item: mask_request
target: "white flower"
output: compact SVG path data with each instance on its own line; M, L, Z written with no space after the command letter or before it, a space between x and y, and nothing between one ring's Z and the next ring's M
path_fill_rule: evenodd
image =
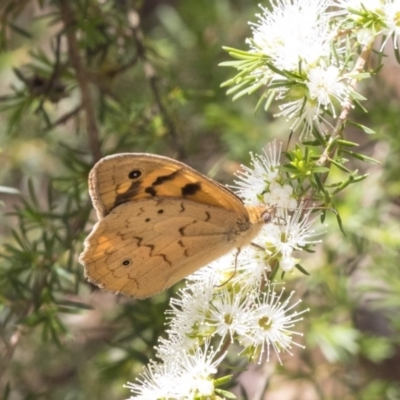
M164 398L165 399L194 399L200 397L212 396L214 393L214 385L212 376L217 373L217 367L224 357L225 353L215 360L217 353L207 342L202 346L197 346L191 354L185 351L177 352L174 357L170 357L161 363L150 362L141 375L135 383L128 383L125 387L131 390L135 394L129 399L151 400Z
M293 251L298 251L308 244L314 244L321 241L311 239L320 234L310 228L315 220L310 218L311 209L303 215L304 210L300 206L291 217L285 208L282 215L277 218L278 224L270 224L264 227L262 231L255 241L261 247L265 247L272 255L281 259L280 266L284 271L289 272L294 268L298 261L293 255Z
M170 305L171 309L167 311L169 315L170 330L174 332L178 332L182 335L190 337L195 337L196 335L209 336L213 333L208 325L205 324L206 317L208 313L211 299L212 300L215 288L212 280L203 280L187 286L178 292L178 298L171 298Z
M267 107L273 98L280 102L280 112L275 117L285 116L289 119L293 119L292 130L296 129L303 124L301 136L307 136L315 127L323 136L331 126L324 117L324 112L329 111L333 117L337 115L332 101L337 100L341 105L347 98L347 89L342 76L343 63L346 58L347 43L337 35L338 26L332 23L332 18L341 14L329 11L336 3L332 0L276 0L271 2L270 9L261 7L263 13L256 15L259 21L250 24L253 32L253 37L247 41L251 48L250 52L265 56L259 58L261 66L255 65L247 78L253 85L255 90L260 87L260 80L267 85L265 95ZM257 199L253 196L250 200L252 205ZM243 71L240 80L245 77L245 69Z
M267 273L271 271L271 268L268 262L268 255L262 247L261 247L251 245L241 250L238 258L237 265L238 276L236 282L241 285L244 293L259 289L261 284L267 280ZM272 227L272 224L268 225Z
M327 67L319 66L310 69L307 75L308 79L307 86L309 90L309 94L311 99L316 101L318 108L322 107L326 109L329 109L333 117L336 117L336 113L332 101L333 98L337 100L341 105L347 100L348 90L343 82L339 69L332 65Z
M290 185L286 184L282 185L278 183L274 182L269 187L269 192L265 193L263 197L264 203L271 206L275 206L279 213L282 209L286 209L291 211L297 208L297 200L293 196L293 189Z
M327 18L324 13L331 2L327 0L304 0L300 1L282 0L277 0L271 3L271 10L262 7L263 15L256 15L258 19L258 23L250 23L253 31L253 38L247 41L255 52L260 52L271 58L273 64L280 69L292 71L297 71L301 60L311 64L321 57L325 56L330 54L329 40L331 33L326 22Z
M257 288L259 288L261 283L267 279L267 274L271 269L268 263L268 259L263 248L250 245L241 249L239 253L236 251L222 257L197 271L192 275L187 278L199 284L202 282L213 282L214 292L219 288L223 289L229 286L235 288L236 292L240 288L241 292L248 293ZM196 286L192 289L189 283L186 288L193 292L197 291Z
M292 339L294 335L302 336L301 333L291 330L295 323L303 319L298 316L309 310L304 310L300 312L292 311L300 302L300 300L289 307L289 303L294 293L293 291L286 300L282 303L281 298L284 292L283 288L278 296L274 290L274 285L270 285L268 292L259 297L256 301L253 308L248 312L247 323L247 329L245 333L239 337L239 342L246 348L241 352L253 358L258 358L259 363L265 351L267 352L266 357L268 362L270 357L270 351L271 345L281 363L280 354L284 350L290 354L292 345L301 346Z
M336 117L336 112L334 104L335 99L341 106L348 100L349 89L343 81L344 77L340 75L340 71L338 67L332 65L325 68L325 63L321 61L319 65L310 67L306 72L305 84L309 93L304 97L300 99L286 102L280 105L281 112L274 115L276 117L284 116L290 119L295 119L290 128L294 130L303 124L303 128L300 137L307 137L315 127L321 134L326 134L331 125L323 115L327 109L333 117Z
M395 0L391 1L387 1L384 7L384 11L386 24L388 28L388 32L384 32L390 37L393 34L394 46L397 50L398 45L398 41L400 36L400 0Z
M269 185L279 179L279 171L282 143L280 143L278 148L275 141L267 145L267 150L263 150L264 155L253 155L251 152L251 168L242 165L242 170L236 173L238 180L235 180L235 185L230 186L234 189L238 196L242 198L246 204L255 205L263 203L263 195L268 189Z
M210 337L217 334L222 338L229 335L232 341L235 332L240 330L241 318L246 312L246 308L251 300L251 293L260 288L261 283L266 280L266 272L271 269L265 260L265 250L249 246L240 251L240 253L235 252L222 257L188 277L188 282L185 288L179 291L179 297L171 299L170 303L171 309L167 311L170 322L170 335L179 332L173 343L163 343L159 348L159 356L168 352L171 347L175 349L180 347L184 347L189 350L196 343L184 340L180 336L184 335L189 338L201 338Z
M216 359L217 353L210 345L207 341L203 347L197 347L193 353L184 352L178 356L180 363L181 377L180 375L181 392L186 393L187 398L194 398L210 396L214 395L214 385L212 377L217 373L217 367L226 355L226 352Z
M166 331L168 334L168 338L160 337L158 341L158 345L154 347L157 351L156 355L162 360L166 360L170 358L175 358L176 354L182 351L190 351L195 348L199 347L199 339L186 334L185 333L175 329L170 329Z
M357 28L357 39L360 44L365 45L370 45L377 35L384 33L387 31L384 20L384 1L380 0L338 0L337 6L343 9L343 10L336 13L336 15L343 16L354 22Z
M235 250L227 254L212 262L208 265L198 270L186 278L189 281L195 282L193 288L191 287L192 283L187 283L185 290L192 292L197 291L197 284L206 285L211 290L216 287L222 285L234 277L236 269L235 262L238 255L238 251L236 248Z
M179 394L178 391L179 387L177 385L179 381L179 364L171 359L171 362L166 364L158 364L152 361L145 367L143 373L136 380L136 382L129 382L123 387L130 389L134 396L129 397L129 400L151 400L165 398L177 398Z
M233 343L235 333L242 332L245 328L245 322L247 318L248 309L254 300L254 295L251 293L246 293L242 291L236 294L223 290L222 292L218 293L216 297L210 305L210 311L207 319L207 323L215 328L215 334L218 334L222 339L229 335L232 343Z
M274 117L286 116L289 119L295 119L291 126L291 130L296 130L300 125L304 125L300 134L300 138L306 137L310 135L315 127L323 136L327 133L329 128L333 128L333 127L326 118L324 118L318 105L305 98L285 103L279 106L281 112L274 115Z

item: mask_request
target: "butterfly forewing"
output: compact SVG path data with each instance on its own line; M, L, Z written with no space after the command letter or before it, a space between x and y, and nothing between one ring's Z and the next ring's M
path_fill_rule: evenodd
M186 165L166 157L141 153L127 153L106 157L99 161L91 171L89 179L89 189L99 220L108 214L116 207L127 202L154 197L172 197L193 200L199 203L211 205L235 212L241 218L246 218L246 212L243 204L239 198L229 190L218 183L208 178Z
M229 251L252 239L248 236L253 227L248 218L242 219L233 211L180 198L155 197L121 204L98 222L85 243L85 249L80 259L86 268L86 275L90 281L109 290L141 298L150 296L167 288L198 269Z

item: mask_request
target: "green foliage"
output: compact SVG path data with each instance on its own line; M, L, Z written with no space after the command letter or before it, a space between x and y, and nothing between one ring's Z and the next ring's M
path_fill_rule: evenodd
M286 144L290 129L260 110L254 115L255 99L243 96L263 87L259 82L243 82L241 73L230 79L226 68L218 68L219 62L247 72L258 67L259 55L250 56L232 48L225 49L240 60L228 62L222 44L240 47L244 37L249 36L247 21L255 14L257 2L189 0L182 2L6 0L0 3L0 72L2 79L0 141L1 148L0 191L0 399L120 399L130 396L122 385L137 376L141 368L154 354L153 348L164 329L164 313L171 291L140 302L93 289L85 280L78 259L84 239L96 220L87 194L87 175L99 156L121 152L141 151L176 156L206 173L212 170L219 180L231 180L239 162L249 160L249 150L259 154L263 145L277 136ZM310 190L318 204L327 208L330 223L321 252L310 254L306 269L299 265L287 283L302 294L304 304L310 309L303 326L305 350L300 349L281 366L271 363L268 377L261 376L268 383L280 375L286 385L308 384L317 399L400 399L399 374L390 365L399 365L400 291L398 202L400 191L398 175L400 155L398 100L380 84L368 97L370 114L353 114L355 129L347 137L335 136L330 141L318 135L304 146L292 145L286 150L284 172L298 183L299 197ZM216 380L220 395L227 397L236 381L226 379L227 371L221 371L222 378ZM283 383L266 385L266 394L286 396ZM342 235L328 210L333 209L339 213L347 236ZM223 81L238 101L232 103L220 86ZM273 95L262 101L272 108ZM329 164L319 162L325 152ZM354 151L360 142L362 151Z

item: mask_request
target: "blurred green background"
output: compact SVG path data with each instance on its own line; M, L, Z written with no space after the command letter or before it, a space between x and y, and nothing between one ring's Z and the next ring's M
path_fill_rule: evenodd
M0 5L0 150L0 399L121 399L130 397L122 385L135 377L154 354L153 347L164 329L164 313L173 290L141 302L98 291L84 280L82 267L77 260L83 241L96 219L87 194L87 175L97 157L120 152L149 152L175 157L223 183L231 183L240 163L248 164L250 151L261 153L265 144L278 137L286 146L290 130L287 122L261 110L255 111L258 95L233 102L219 86L235 72L217 65L229 59L222 46L245 48L244 40L251 34L248 23L259 10L258 1L88 0L1 0ZM337 201L347 236L342 235L332 215L327 225L316 229L327 230L316 252L301 263L312 275L292 274L286 284L310 311L295 329L305 334L299 341L307 349L293 349L294 356L282 355L283 367L273 358L269 363L249 366L246 372L235 372L231 384L238 398L304 400L325 399L400 400L400 228L400 117L400 70L388 48L383 70L361 88L369 114L353 111L353 119L377 131L371 136L348 127L347 138L360 143L360 152L380 160L380 165L355 164L351 166L371 175L360 184L349 187ZM247 367L234 348L228 360L230 367ZM220 375L231 372L227 362Z

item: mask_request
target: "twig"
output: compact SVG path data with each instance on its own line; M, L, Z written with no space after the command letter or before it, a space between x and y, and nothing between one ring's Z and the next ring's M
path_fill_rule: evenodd
M372 50L371 46L366 46L363 50L354 67L350 75L355 75L361 73L364 69L366 63L370 55ZM341 131L342 127L347 119L350 112L352 108L352 102L348 99L345 105L344 105L333 133L333 136L337 135ZM358 83L358 78L354 76L351 80L349 85L351 90L355 91Z
M7 344L4 356L1 358L0 367L0 382L5 372L12 358L14 353L22 334L23 330L23 326L21 325L20 325L11 337L9 343Z
M99 135L93 104L92 98L89 87L87 73L85 69L80 55L78 42L75 33L75 25L74 14L70 7L71 3L69 0L61 0L59 1L61 8L61 17L65 26L68 45L68 50L71 62L76 74L77 80L80 88L82 99L82 108L84 109L86 117L86 123L90 146L95 162L101 158L101 152Z
M43 108L43 105L48 98L50 93L57 78L60 70L60 48L61 36L59 33L56 37L55 57L55 61L53 71L49 79L45 82L45 86L43 92L43 96L39 104L38 109L38 110Z
M22 324L17 327L17 329L12 335L9 341L6 345L6 350L5 348L4 356L0 360L0 383L4 376L9 364L11 361L20 339L23 333L25 326ZM32 310L32 304L27 304L20 316L19 321L23 320L27 316L29 315ZM2 385L0 385L0 393L4 392L3 391Z
M330 144L337 136L340 136L353 105L352 101L348 98L342 109L335 127L329 140ZM370 46L365 46L363 50L354 67L350 74L351 75L355 75L361 73L363 70L372 50ZM316 165L321 166L325 165L327 161L330 157L336 150L336 145L332 148L328 145L321 156L316 163ZM349 85L351 90L355 91L358 83L358 78L354 76L351 80Z
M63 115L51 124L47 129L48 130L49 130L61 124L65 123L71 118L77 114L82 108L82 104L77 105L75 108L68 112Z

